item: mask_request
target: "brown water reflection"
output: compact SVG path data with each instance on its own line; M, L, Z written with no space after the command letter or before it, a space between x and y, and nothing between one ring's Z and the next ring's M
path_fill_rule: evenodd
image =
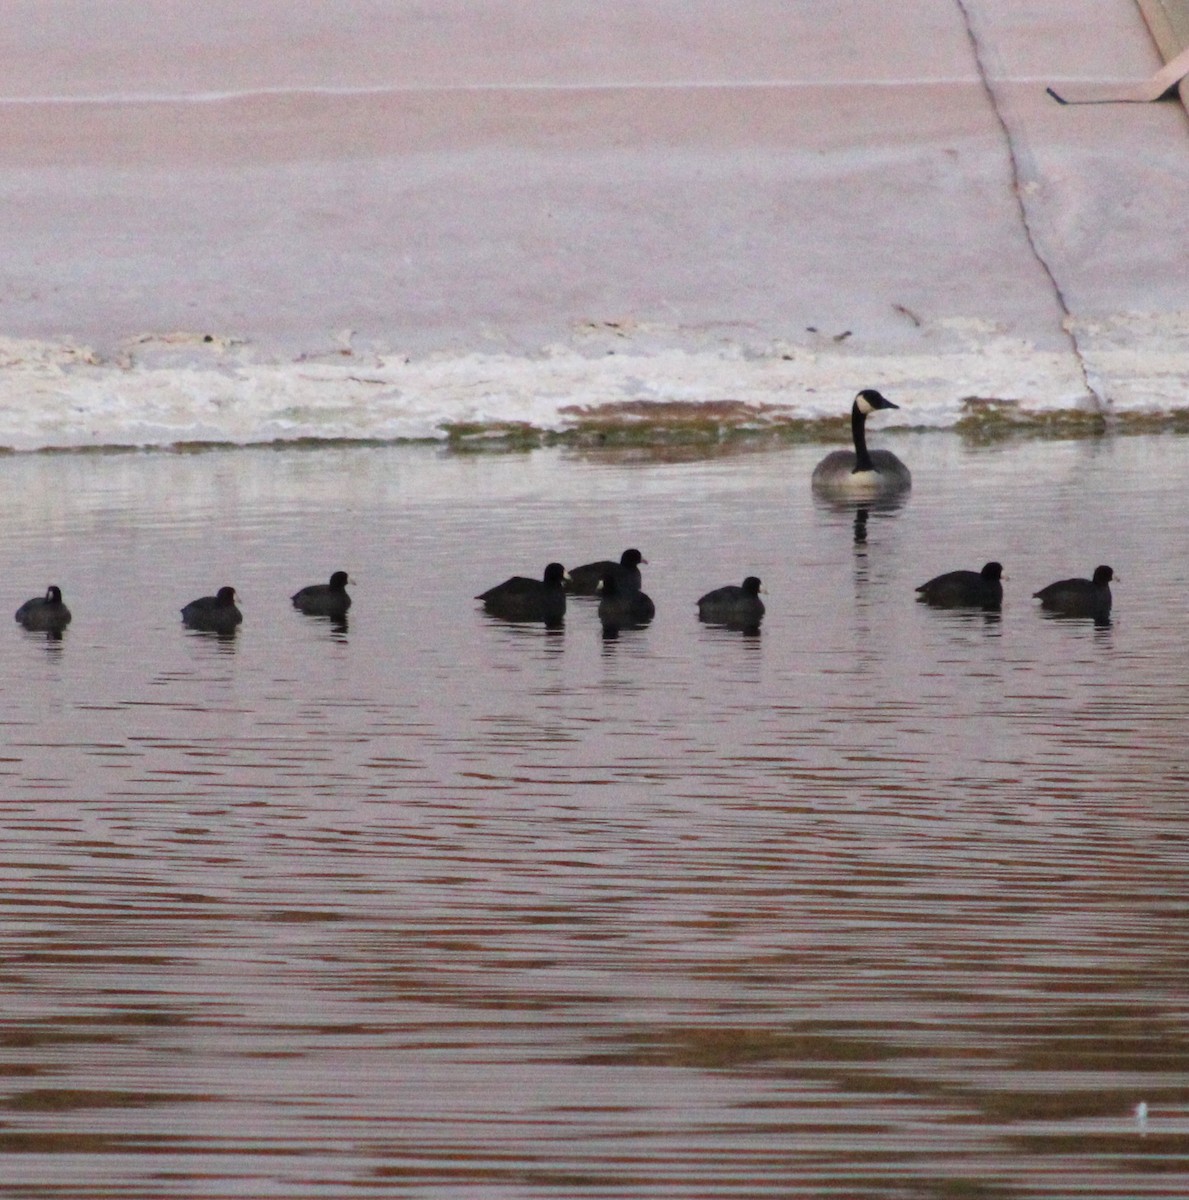
M856 544L854 512L815 506L807 483L817 446L697 463L602 463L561 454L454 458L417 448L0 460L13 605L52 576L76 613L63 641L0 637L3 825L0 1195L74 1197L430 1195L453 1196L1183 1196L1189 1193L1186 883L1185 513L1167 494L1189 465L1189 442L1161 437L973 449L941 434L908 441L915 491L900 510L872 511ZM488 620L470 598L486 580L606 555L640 545L657 619L604 643L593 602L572 600L561 632ZM1101 561L1120 568L1113 625L1044 621L1027 598L1039 585ZM916 582L994 556L1009 572L1003 614L933 612L914 602ZM759 638L699 624L693 600L711 586L755 572L769 608ZM220 578L235 578L246 618L234 640L186 634L176 609ZM356 582L349 630L292 612L293 587L344 566Z

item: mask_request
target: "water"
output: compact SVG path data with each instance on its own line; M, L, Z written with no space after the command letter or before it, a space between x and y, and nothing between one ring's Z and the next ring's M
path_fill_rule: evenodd
M1189 518L1176 490L1189 469L1189 440L1159 436L977 447L937 432L903 437L896 447L914 469L915 491L900 509L871 512L857 541L855 514L815 503L807 483L820 446L688 461L564 452L469 457L418 446L13 457L0 460L9 607L58 582L76 618L60 642L12 628L0 641L3 823L0 1195L27 1197L643 1197L1183 1196L1189 1192L1186 905L1184 604ZM650 628L604 643L591 604L573 600L563 633L498 623L470 598L509 574L616 554L638 544L659 616ZM992 558L1008 568L1003 615L932 613L912 600L916 582ZM1029 593L1105 561L1121 575L1110 626L1042 618ZM693 600L752 571L764 579L768 614L759 638L698 625ZM353 573L355 604L346 631L292 612L287 595L341 567ZM226 582L240 590L246 623L232 641L184 632L177 609Z

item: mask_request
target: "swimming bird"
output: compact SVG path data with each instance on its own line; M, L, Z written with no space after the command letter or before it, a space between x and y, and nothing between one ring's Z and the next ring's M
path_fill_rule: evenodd
M655 615L655 605L651 598L640 589L622 587L616 564L610 564L610 569L606 570L600 583L598 613L605 634L613 635L623 628L638 628L648 623Z
M699 619L705 622L743 628L757 628L765 612L765 606L759 595L762 581L756 576L747 576L740 585L727 585L708 592L697 601Z
M608 570L616 572L618 583L629 590L639 590L642 586L642 577L639 566L648 562L637 548L629 548L623 552L618 563L608 560L602 560L585 564L569 571L570 581L566 589L573 594L594 596L599 594L601 581Z
M14 617L26 630L56 633L61 632L71 621L72 615L69 609L63 602L60 587L50 585L44 597L30 598L17 609Z
M986 609L997 609L1002 605L1003 590L1001 581L1003 569L999 562L992 561L985 564L981 571L957 570L940 575L917 587L918 600L938 608L980 607Z
M302 588L291 597L293 605L304 614L341 619L345 618L352 601L346 590L347 585L351 582L346 571L336 571L331 576L328 583L308 585Z
M869 451L866 444L865 431L866 418L871 412L899 407L874 389L864 389L857 394L852 404L851 422L854 451L836 450L827 455L815 468L811 481L813 489L834 495L857 496L885 495L910 490L911 474L906 465L890 451L882 450Z
M1112 604L1110 583L1115 577L1112 567L1100 564L1095 570L1092 579L1074 578L1057 581L1034 593L1034 598L1039 598L1044 609L1063 616L1091 617L1097 620L1104 620L1109 617Z
M242 620L242 615L236 604L237 594L233 587L223 585L214 596L203 596L188 603L181 610L183 622L188 628L210 632L225 633L234 633Z
M490 614L510 621L544 621L548 623L561 622L566 611L565 570L561 563L551 562L545 569L541 580L520 576L514 576L480 594L475 598L482 601L485 609Z

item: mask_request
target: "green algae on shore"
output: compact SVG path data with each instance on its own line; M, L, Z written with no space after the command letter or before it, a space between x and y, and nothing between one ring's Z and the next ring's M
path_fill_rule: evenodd
M562 410L572 422L561 428L540 428L526 422L463 422L442 424L448 447L455 452L517 451L556 446L589 449L635 449L701 448L710 454L745 448L795 444L829 444L849 437L849 419L846 415L812 418L796 416L782 406L734 401L631 401ZM970 396L961 401L962 415L953 426L943 427L899 424L882 431L891 439L905 432L956 432L963 440L981 443L1039 439L1081 439L1111 434L1189 433L1189 408L1146 412L1086 409L1031 409L1019 401Z

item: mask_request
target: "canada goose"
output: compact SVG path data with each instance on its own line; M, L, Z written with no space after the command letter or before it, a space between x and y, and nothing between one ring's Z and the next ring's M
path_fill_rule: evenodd
M350 580L347 573L343 571L335 571L331 576L328 583L314 584L302 588L291 597L293 605L304 614L330 617L342 620L353 602L345 589Z
M1074 578L1057 581L1034 593L1034 598L1039 598L1044 609L1060 615L1095 618L1100 621L1109 617L1112 604L1110 583L1115 577L1112 567L1100 564L1094 571L1092 579Z
M558 622L563 618L566 610L566 596L564 588L567 573L560 563L548 563L541 580L520 576L514 576L478 595L488 613L506 620Z
M214 596L204 596L187 603L181 610L184 625L191 629L219 633L233 633L242 621L242 615L236 604L237 595L234 587L222 586Z
M864 389L855 396L851 411L851 422L854 450L836 450L827 455L816 467L812 476L812 485L815 490L838 495L873 496L905 491L911 488L911 475L907 467L890 451L882 450L868 451L865 436L866 418L871 412L899 407L874 389Z
M599 595L601 581L608 570L616 571L619 584L629 590L639 590L642 586L642 578L639 566L648 562L637 548L629 548L623 552L617 564L607 559L584 564L570 571L567 589L572 595Z
M655 615L655 604L647 594L637 589L625 588L620 585L617 564L612 564L604 574L600 586L600 599L597 611L605 634L613 634L623 628L637 628L648 623Z
M968 570L956 570L938 576L917 587L918 599L932 606L943 608L972 607L999 608L1002 603L1003 590L1001 581L1003 570L1001 563L993 561L985 564L979 572Z
M747 576L740 585L727 585L708 592L697 601L699 617L703 622L729 625L734 627L753 628L758 626L765 612L765 605L760 598L761 580L754 576Z
M72 615L68 607L63 603L60 588L56 586L49 586L44 597L35 597L28 600L19 607L15 614L15 619L27 630L44 632L59 633L71 622Z

